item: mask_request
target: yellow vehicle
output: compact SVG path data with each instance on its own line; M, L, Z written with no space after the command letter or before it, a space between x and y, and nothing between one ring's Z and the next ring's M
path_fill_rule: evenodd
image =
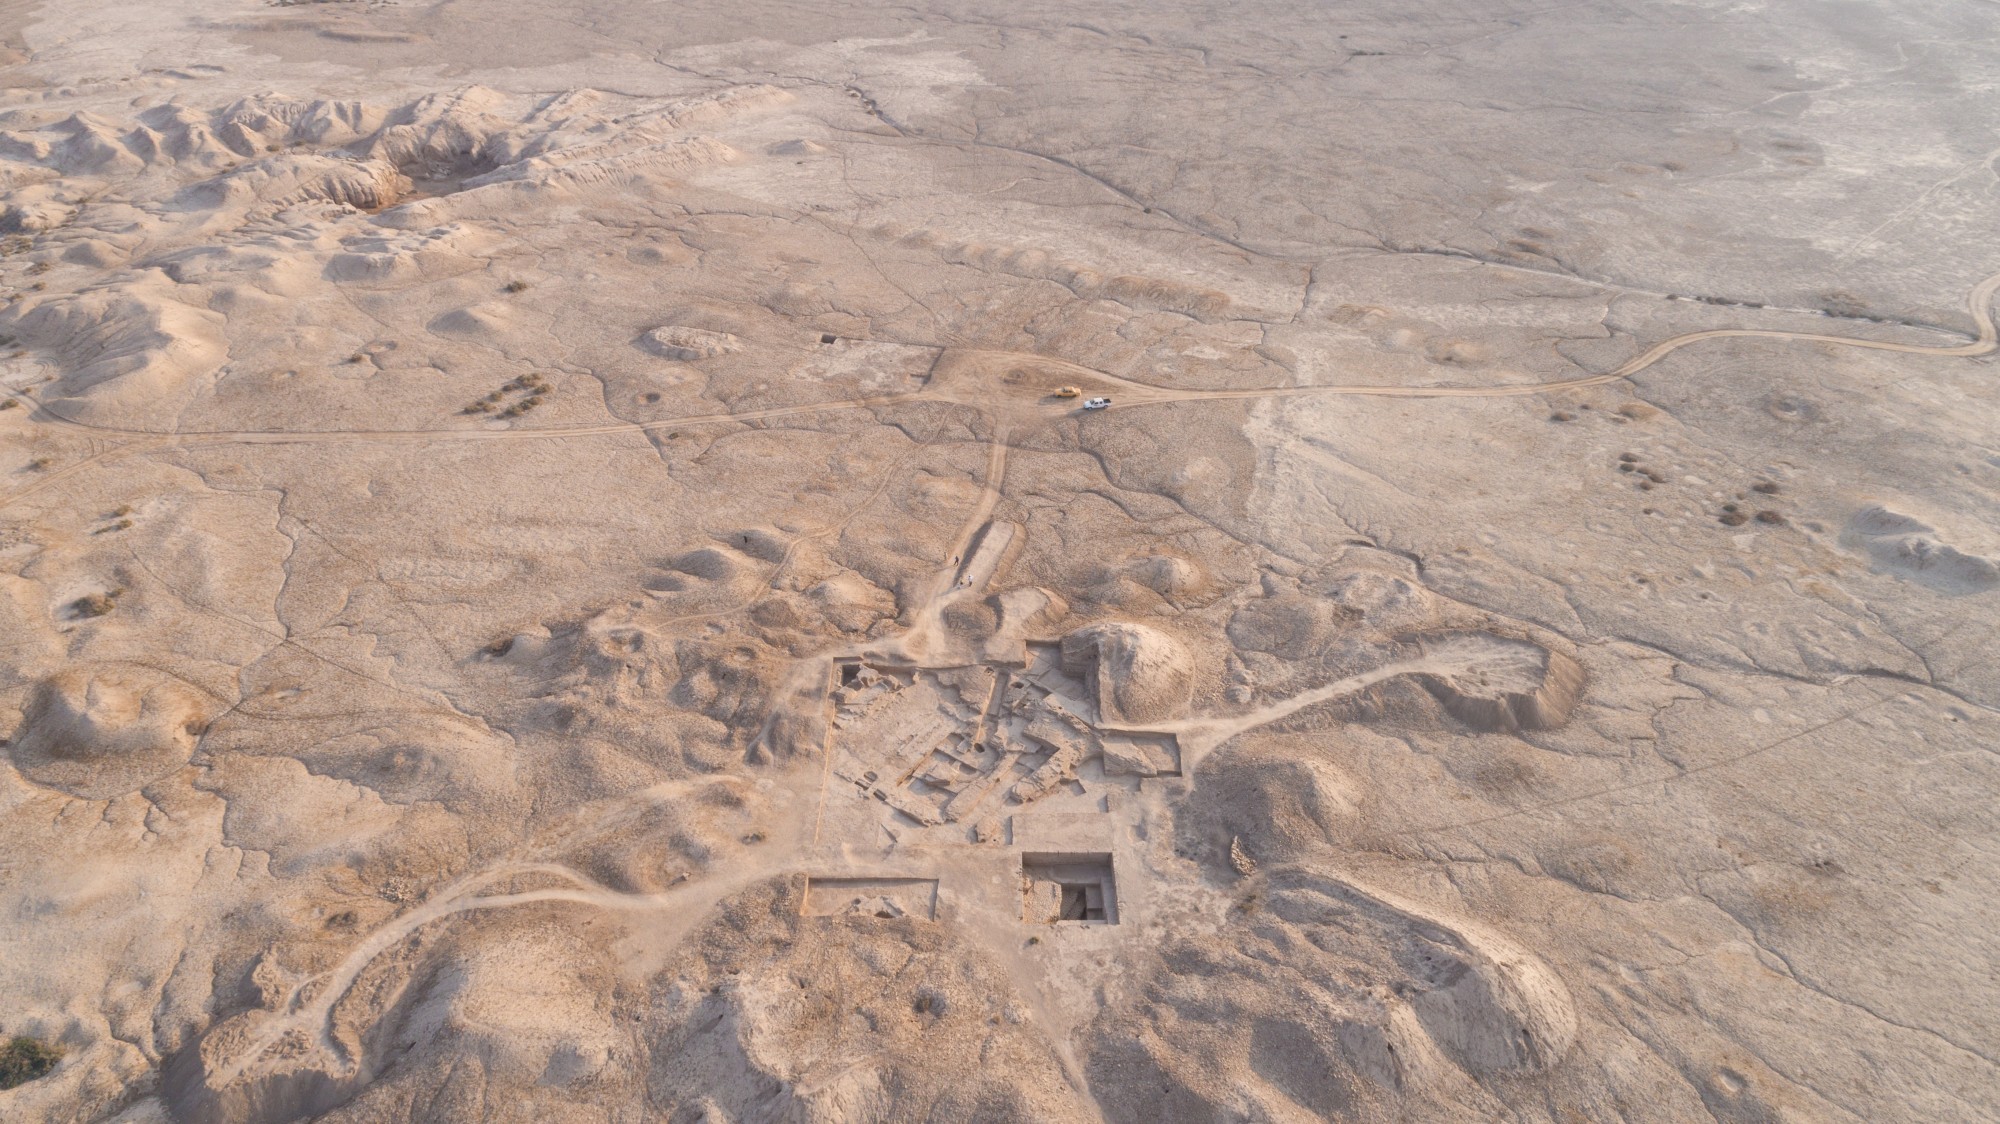
M1081 389L1072 385L1067 385L1058 388L1054 393L1054 397L1065 399L1075 398L1081 396Z

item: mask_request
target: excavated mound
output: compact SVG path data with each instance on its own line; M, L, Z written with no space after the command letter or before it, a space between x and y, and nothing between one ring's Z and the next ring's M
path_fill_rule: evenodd
M1193 659L1181 641L1147 626L1125 622L1106 622L1085 627L1065 636L1061 643L1063 669L1087 680L1102 720L1119 724L1141 724L1168 721L1186 714L1193 678Z
M1176 835L1185 849L1199 842L1210 855L1222 855L1234 848L1260 863L1285 863L1309 856L1338 841L1340 821L1353 815L1359 800L1354 782L1333 765L1312 755L1311 746L1246 738L1203 760L1193 776L1199 797L1177 808Z
M1546 730L1561 727L1582 694L1586 674L1576 660L1527 641L1509 639L1484 633L1454 633L1425 637L1420 641L1429 670L1415 676L1460 722L1480 731Z
M237 1064L265 1025L254 1017L229 1020L170 1065L165 1099L177 1120L270 1124L308 1118L335 1124L407 1119L745 1121L1091 1120L1039 1028L992 955L939 926L906 918L801 916L802 879L753 886L729 899L654 975L621 981L609 940L523 912L486 926L463 926L411 947L417 959L373 970L335 1019L332 1034L355 1061L347 1066L311 1049L298 1029L239 1075Z
M686 361L711 358L740 350L741 342L732 334L684 326L669 326L653 329L643 337L647 347L663 357Z
M1328 600L1292 594L1284 594L1251 601L1233 614L1227 626L1227 636L1239 651L1265 652L1289 661L1303 660L1329 646L1338 634L1336 608Z
M1302 1109L1323 1118L1350 1120L1464 1119L1490 1106L1475 1080L1544 1070L1564 1057L1575 1037L1577 1021L1568 992L1544 963L1500 937L1401 907L1313 866L1280 868L1255 880L1224 931L1212 936L1174 938L1162 947L1130 1000L1106 1009L1095 1027L1090 1083L1111 1120L1290 1119Z
M450 1103L492 1089L517 1097L541 1090L550 1103L521 1105L532 1118L558 1118L574 1084L589 1078L631 1045L611 1020L609 967L602 949L561 926L513 922L486 933L449 934L418 963L369 975L365 993L334 1017L328 1038L339 1043L346 1061L309 1048L310 1030L290 1028L273 1043L262 1011L226 1020L168 1064L164 1078L165 1099L173 1119L191 1124L275 1124L304 1119L380 1119L380 1104L426 1073L428 1059L452 1058L429 1091L435 1108L448 1118L494 1118L472 1106ZM256 976L268 990L281 985L268 960ZM423 1044L446 1046L446 1051L414 1049ZM410 1109L389 1118L410 1118Z
M23 731L10 748L15 766L32 781L80 797L104 800L134 791L185 766L209 715L208 700L194 689L174 679L138 666L103 665L65 670L41 683L27 711Z
M1339 612L1370 628L1381 630L1411 629L1421 627L1436 614L1436 598L1420 584L1406 577L1368 568L1357 568L1333 574L1325 584L1326 595Z
M1140 984L1098 1018L1090 1070L1092 1089L1112 1120L1290 1119L1305 1114L1353 1120L1453 1119L1493 1114L1481 1087L1496 1076L1544 1071L1565 1057L1578 1031L1573 1002L1559 978L1540 959L1500 935L1362 885L1334 866L1343 825L1357 819L1355 785L1303 738L1278 736L1236 745L1202 762L1192 794L1175 809L1175 850L1243 876L1221 932L1171 938L1141 970Z
M1040 1029L991 954L945 927L914 920L848 916L800 917L796 883L746 892L689 941L685 961L662 975L655 995L649 1092L664 1119L847 1121L992 1120L1067 1121L1089 1119Z
M434 1097L473 1103L480 1094L502 1093L538 1118L561 1118L570 1101L594 1084L616 1087L631 1079L614 1071L619 1059L629 1057L635 1047L633 1027L615 1011L614 964L603 948L567 926L516 925L481 939L460 942L460 955L448 961L437 958L412 992L392 1033L381 1038L375 1050L390 1060L429 1044L446 1045L446 1064L412 1065L409 1074L396 1074L329 1119L378 1119L378 1105L397 1100L398 1086L432 1077Z
M1879 569L1924 584L1945 593L1957 595L1980 592L2000 586L2000 560L1966 552L1940 539L1934 527L1916 518L1875 504L1855 514L1842 535L1845 543L1862 548Z

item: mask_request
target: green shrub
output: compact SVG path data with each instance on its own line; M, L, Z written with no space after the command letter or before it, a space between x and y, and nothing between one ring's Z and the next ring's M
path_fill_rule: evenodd
M104 593L88 595L77 599L70 604L69 609L74 617L84 619L100 617L109 614L115 607L117 598L122 594L123 590L112 590Z
M0 1048L0 1089L10 1089L45 1075L54 1069L65 1053L61 1048L27 1036L15 1036Z

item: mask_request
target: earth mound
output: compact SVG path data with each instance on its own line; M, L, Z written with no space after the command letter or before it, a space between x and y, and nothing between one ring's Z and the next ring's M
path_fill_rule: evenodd
M1578 1022L1567 990L1543 962L1499 936L1409 909L1314 866L1291 866L1254 878L1230 925L1213 937L1169 940L1129 1003L1105 1009L1090 1062L1092 1085L1111 1120L1284 1119L1301 1108L1324 1118L1374 1120L1454 1118L1485 1101L1476 1082L1509 1073L1539 1073L1562 1059L1574 1041Z
M157 672L131 665L100 665L64 670L41 683L26 713L23 731L10 748L13 761L23 775L39 784L87 799L108 799L132 792L185 766L209 717L208 700L194 688Z
M1125 622L1108 622L1088 626L1066 635L1062 641L1062 660L1065 670L1086 678L1102 720L1122 724L1141 724L1167 721L1185 715L1193 682L1193 657L1179 640L1148 626Z
M1879 569L1950 594L1972 593L2000 587L2000 561L1970 553L1940 539L1935 527L1918 519L1880 505L1873 505L1854 515L1847 528L1844 540L1863 549Z

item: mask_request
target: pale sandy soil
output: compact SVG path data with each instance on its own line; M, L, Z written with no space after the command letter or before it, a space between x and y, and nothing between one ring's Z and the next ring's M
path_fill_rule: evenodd
M1999 1118L2000 391L1994 382L2000 9L1988 4L974 4L847 6L78 0L0 10L0 1027L63 1049L54 1071L0 1094L0 1121L299 1121L1981 1121Z

